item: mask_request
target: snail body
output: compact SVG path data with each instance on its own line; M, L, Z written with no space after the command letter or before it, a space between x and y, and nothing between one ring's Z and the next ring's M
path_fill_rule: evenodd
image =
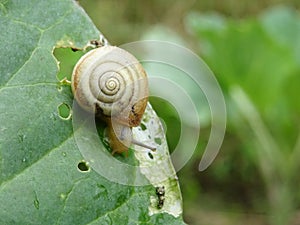
M148 97L148 82L146 73L141 65L135 57L126 51L120 48L112 46L104 46L90 51L81 58L74 67L71 84L73 93L76 100L81 107L89 112L93 113L107 123L110 146L113 150L113 153L118 153L127 152L128 148L132 144L139 145L153 150L154 148L145 145L133 139L131 128L139 125L147 105Z

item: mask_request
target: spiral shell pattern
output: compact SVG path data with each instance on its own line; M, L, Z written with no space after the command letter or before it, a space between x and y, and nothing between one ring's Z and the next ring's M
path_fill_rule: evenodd
M136 58L126 51L120 48L112 46L104 46L90 51L81 58L76 65L73 71L72 78L72 90L76 100L80 106L87 110L101 115L107 117L113 117L122 123L129 126L136 126L139 124L147 103L148 91L147 77L143 68Z

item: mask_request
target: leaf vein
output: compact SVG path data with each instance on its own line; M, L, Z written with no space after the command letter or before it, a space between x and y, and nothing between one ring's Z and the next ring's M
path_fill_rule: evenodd
M18 173L17 173L9 179L3 182L0 187L0 193L1 191L1 190L5 189L5 188L8 184L12 182L16 179L23 174L24 174L25 171L29 170L35 165L45 158L48 157L49 152L52 152L60 148L64 144L68 141L73 138L73 133L70 133L72 134L58 145L55 147L50 149L46 152L45 152L44 156L43 156L36 161L34 162L23 170Z

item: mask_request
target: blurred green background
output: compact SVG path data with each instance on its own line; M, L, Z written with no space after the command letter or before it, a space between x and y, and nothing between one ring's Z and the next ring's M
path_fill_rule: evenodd
M201 56L213 71L223 91L227 107L227 130L221 150L214 162L206 171L199 172L198 167L210 130L209 118L202 123L200 140L197 149L189 163L178 173L184 201L184 218L188 224L221 225L248 224L293 225L300 224L300 177L298 173L300 169L300 100L300 0L255 0L249 1L227 0L205 0L201 1L191 0L153 0L149 1L127 0L82 0L78 3L83 7L103 34L107 37L111 44L118 45L142 39L159 39L181 43ZM180 125L177 115L172 107L165 102L155 98L151 101L159 116L163 118L169 128L167 133L170 149L174 149L178 140Z

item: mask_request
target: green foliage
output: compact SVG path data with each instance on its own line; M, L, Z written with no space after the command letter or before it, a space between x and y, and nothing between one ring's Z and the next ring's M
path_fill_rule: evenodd
M214 163L214 170L226 172L221 176L229 180L232 175L232 169L228 170L228 165L234 165L238 162L239 168L235 167L240 173L239 177L244 183L245 188L250 188L249 179L241 177L243 173L251 177L258 171L259 176L256 181L259 186L259 177L263 178L268 195L266 199L269 203L270 220L272 224L289 224L292 214L300 200L295 187L299 182L295 175L299 169L299 164L294 157L299 156L300 149L299 144L299 97L300 71L299 57L300 35L300 14L291 8L280 6L268 10L258 17L240 20L232 20L215 13L204 14L192 13L187 17L186 23L189 30L195 35L198 40L200 52L214 72L226 96L229 116L227 132L234 136L235 144L227 147L225 138L225 149L231 148L230 154L234 154L232 150L240 156L237 162L233 156L222 156L227 160L226 165Z
M151 186L139 187L126 186L111 182L102 177L86 164L78 149L73 136L72 120L70 116L73 97L69 86L59 80L69 75L67 69L58 74L58 64L52 53L55 47L66 47L81 48L90 40L99 38L99 32L76 2L71 0L43 1L8 1L0 1L0 50L1 54L0 71L0 198L0 224L133 224L184 224L180 216L176 218L169 214L160 212L150 216L148 211L151 204L149 199L155 196L155 187Z

